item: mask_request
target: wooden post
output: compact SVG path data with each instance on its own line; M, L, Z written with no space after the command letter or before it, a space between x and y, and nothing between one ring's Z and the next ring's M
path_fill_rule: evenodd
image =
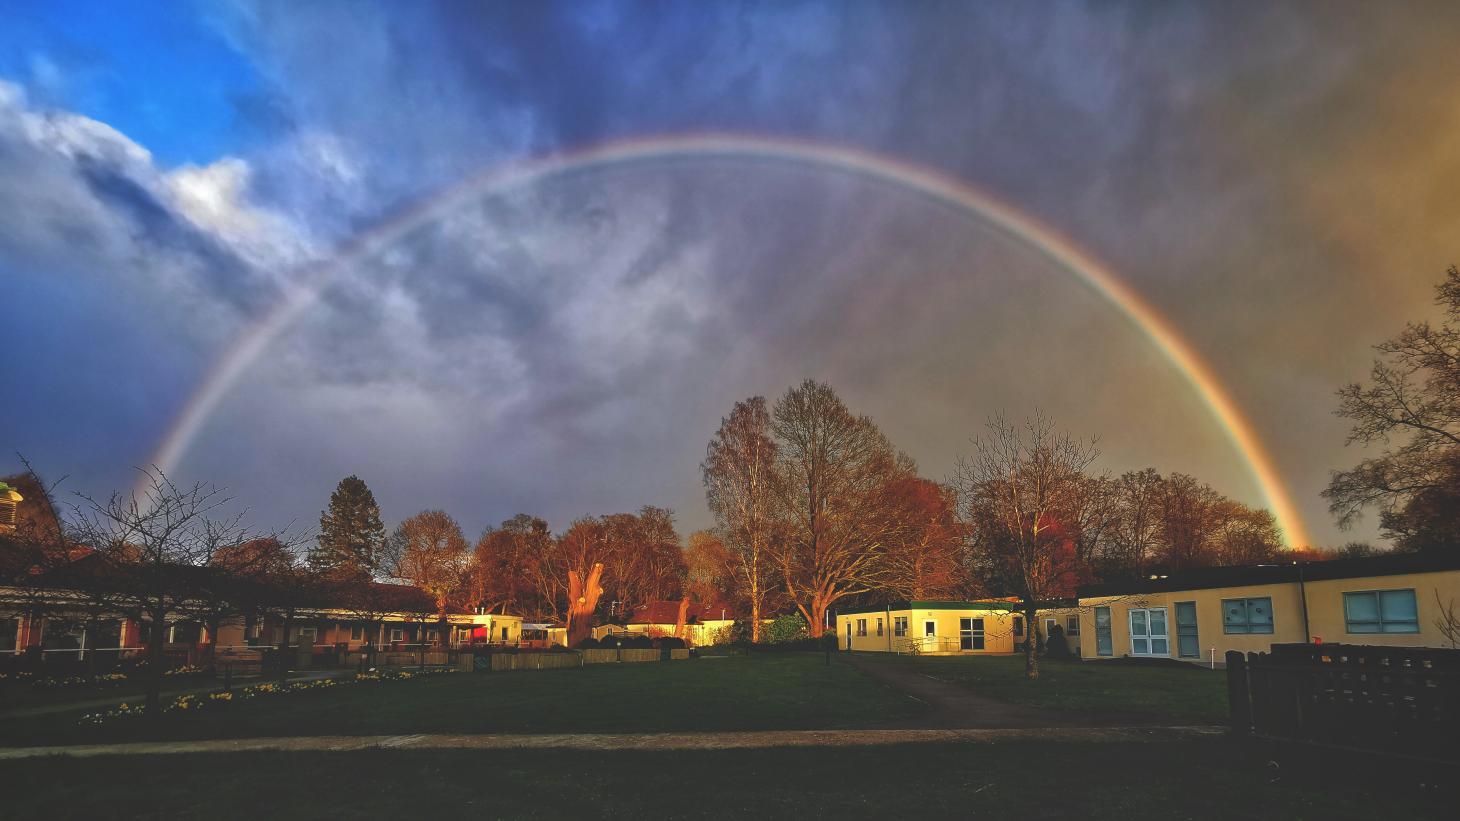
M1233 733L1239 735L1251 734L1252 726L1252 710L1246 657L1239 651L1227 651L1226 656L1226 667L1229 708L1229 719Z

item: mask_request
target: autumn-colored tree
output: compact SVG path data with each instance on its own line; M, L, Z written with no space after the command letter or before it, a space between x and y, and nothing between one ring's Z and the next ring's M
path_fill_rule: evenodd
M682 594L685 572L685 560L671 510L646 505L638 514L613 514L600 518L605 546L603 553L604 571L604 594L616 608L616 615L622 616L630 614L651 602L679 598Z
M686 569L685 594L693 600L705 605L720 603L738 605L736 592L738 575L737 569L738 557L733 553L711 532L702 530L690 534L684 554Z
M544 617L545 609L540 601L536 579L542 565L550 560L553 540L547 523L542 519L524 514L520 514L484 532L475 546L466 576L464 595L469 604L489 612L518 613L540 619Z
M853 415L829 386L810 380L788 391L774 407L771 429L777 439L777 506L781 534L774 556L788 596L805 618L813 636L820 636L825 628L827 611L841 599L880 589L889 579L888 554L898 536L900 523L889 498L892 484L914 473L912 462L896 450L868 417Z
M451 594L460 586L469 548L458 524L451 516L440 510L425 510L403 521L391 536L387 550L391 575L412 584L431 595L436 602L438 614L445 614Z
M711 441L701 467L708 505L716 521L716 532L721 542L737 558L734 567L740 593L747 605L752 642L759 642L762 616L772 579L772 546L775 540L776 506L779 493L776 483L777 449L771 433L771 418L764 397L754 397L736 404Z
M887 580L879 598L910 600L952 597L966 587L960 555L962 536L956 515L956 498L951 489L930 480L908 475L893 482L888 489L889 515L894 516L899 529L889 541Z
M975 566L996 592L1018 597L1030 635L1024 643L1026 676L1031 679L1039 678L1039 651L1033 633L1039 603L1071 593L1082 572L1068 525L1085 477L1084 472L1099 455L1093 442L1082 442L1058 431L1048 418L1037 414L1019 427L1000 416L988 422L986 435L973 438L973 453L959 461L955 481L964 521L974 549Z

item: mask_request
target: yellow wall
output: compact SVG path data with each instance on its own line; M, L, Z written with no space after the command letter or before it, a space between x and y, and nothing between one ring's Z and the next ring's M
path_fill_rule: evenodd
M1178 658L1175 602L1196 602L1199 655L1195 662L1222 661L1226 651L1267 652L1274 643L1303 643L1316 636L1326 643L1432 647L1450 646L1435 623L1441 614L1436 595L1444 602L1453 601L1460 612L1460 571L1439 572L1306 582L1305 586L1310 635L1304 636L1302 602L1297 582L1081 599L1081 655L1086 659L1106 658L1097 655L1094 607L1106 604L1112 610L1112 657L1123 657L1132 654L1128 612L1134 608L1166 608L1170 642L1169 657ZM1420 633L1348 634L1342 593L1349 592L1415 589ZM1221 608L1222 599L1264 597L1272 599L1273 630L1271 634L1225 634Z
M918 608L855 614L838 615L836 623L839 649L846 650L875 652L920 653L1013 653L1016 639L1013 633L1013 613L1001 610L963 609L956 610ZM982 618L984 623L984 649L980 651L961 651L960 622L964 618ZM908 621L907 636L893 636L893 626L897 617L906 617ZM935 622L935 636L931 639L925 638L925 622ZM857 621L866 619L866 636L856 635ZM882 635L878 636L877 625L879 618L882 622Z

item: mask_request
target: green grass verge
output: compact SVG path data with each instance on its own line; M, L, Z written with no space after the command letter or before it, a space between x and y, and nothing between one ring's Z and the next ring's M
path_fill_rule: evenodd
M988 697L1055 710L1090 712L1139 713L1185 722L1224 723L1227 717L1226 681L1224 671L1214 671L1187 664L1154 665L1136 664L1116 660L1093 662L1041 660L1040 677L1032 682L1025 677L1023 656L986 656L930 657L904 657L921 672L971 688Z
M0 744L25 745L139 740L277 736L439 733L590 733L834 728L850 727L916 713L921 706L839 662L826 665L821 654L780 653L655 663L593 665L574 669L501 673L455 673L418 680L352 685L232 703L213 712L165 714L157 727L135 718L95 726L77 725L81 711L13 719L0 723Z
M1270 766L1263 755L1223 739L1142 744L1010 743L677 752L528 750L470 751L387 751L129 756L0 762L7 812L17 818L347 818L370 817L524 818L673 817L720 818L859 818L1144 819L1248 819L1445 818L1449 808L1417 791L1383 787L1372 779L1295 778Z

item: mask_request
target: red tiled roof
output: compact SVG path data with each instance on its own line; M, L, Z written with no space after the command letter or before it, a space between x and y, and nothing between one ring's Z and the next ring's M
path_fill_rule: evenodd
M628 624L677 624L681 600L662 600L653 602L640 609L628 620ZM685 623L692 624L712 620L720 620L722 613L728 618L732 616L733 610L727 605L716 603L706 605L690 602Z

